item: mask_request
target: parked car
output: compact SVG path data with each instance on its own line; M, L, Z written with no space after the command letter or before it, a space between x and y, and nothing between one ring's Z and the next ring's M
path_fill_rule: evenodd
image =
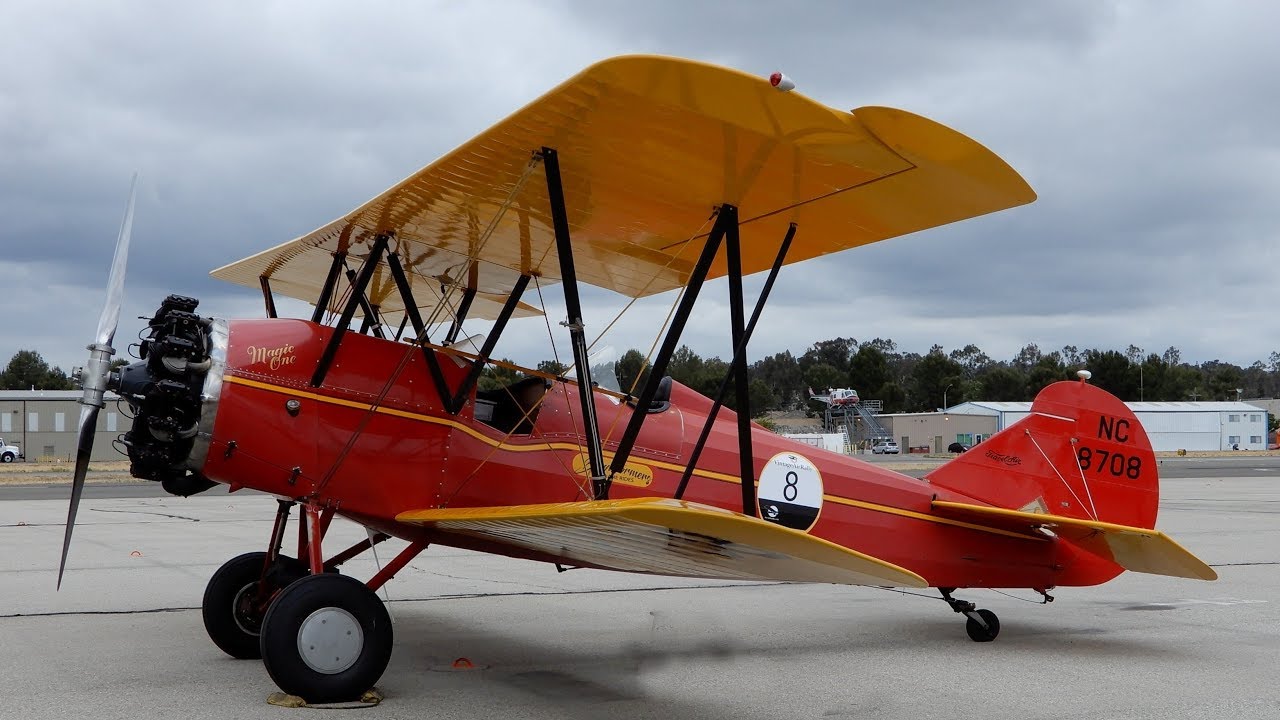
M952 442L948 447L948 452L953 453L962 453L969 449L969 446L966 445L959 442Z
M900 450L899 446L894 440L882 440L876 442L872 447L873 454L899 454Z

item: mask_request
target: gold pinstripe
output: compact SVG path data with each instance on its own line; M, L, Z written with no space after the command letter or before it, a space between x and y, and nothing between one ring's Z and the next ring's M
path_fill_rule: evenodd
M493 447L512 452L542 452L553 450L581 451L580 446L570 443L545 442L523 444L507 443L490 437L463 423L445 418L337 398L316 393L262 382L228 374L223 382L300 398L366 411L372 410L377 413L453 428ZM1027 540L1045 541L1045 538L917 512L824 493L823 500L857 508ZM742 484L736 476L695 468L693 475L732 484ZM682 473L685 466L644 458L644 464ZM614 454L605 450L606 459L610 459Z

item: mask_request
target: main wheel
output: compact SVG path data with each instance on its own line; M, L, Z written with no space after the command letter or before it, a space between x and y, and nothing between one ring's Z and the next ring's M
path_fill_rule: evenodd
M313 703L322 703L355 700L374 685L386 668L392 651L393 637L389 614L381 600L364 583L346 576L325 574L305 577L284 589L270 606L264 619L260 640L261 655L268 673L282 690Z
M986 609L978 609L977 614L986 622L988 627L984 628L978 621L972 618L968 618L966 624L966 630L969 637L976 642L991 642L999 635L1000 625L998 618L994 612Z
M260 588L266 556L266 552L251 552L232 558L217 570L207 585L202 604L203 620L209 636L218 647L231 656L240 659L255 659L261 657L259 637L262 622L271 599L284 587L307 574L308 570L299 560L281 555L265 575L266 589Z

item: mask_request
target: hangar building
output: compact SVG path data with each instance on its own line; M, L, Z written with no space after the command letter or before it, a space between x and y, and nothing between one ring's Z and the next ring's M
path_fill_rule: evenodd
M964 414L940 412L927 413L905 413L878 415L877 419L883 424L890 436L898 442L902 453L943 453L953 443L958 442L969 447L996 432L998 417L973 413Z
M1267 450L1267 411L1246 402L1130 402L1126 403L1144 427L1155 451L1175 451L1181 449L1191 451L1248 450ZM947 409L948 413L960 415L982 415L996 418L996 430L1003 429L1029 414L1031 402L975 402L962 403Z
M81 405L76 401L83 396L83 391L23 390L0 390L0 435L7 443L19 446L27 461L74 461L77 450L78 425ZM97 434L91 457L92 461L123 460L128 459L114 447L113 441L130 428L131 418L121 412L120 397L113 393L106 393L106 406L99 412L97 420Z

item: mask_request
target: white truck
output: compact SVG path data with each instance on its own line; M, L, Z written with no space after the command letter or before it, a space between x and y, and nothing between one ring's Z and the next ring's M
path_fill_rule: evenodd
M21 450L18 446L6 444L4 439L0 437L0 460L4 463L9 463L13 462L17 459L24 457Z

